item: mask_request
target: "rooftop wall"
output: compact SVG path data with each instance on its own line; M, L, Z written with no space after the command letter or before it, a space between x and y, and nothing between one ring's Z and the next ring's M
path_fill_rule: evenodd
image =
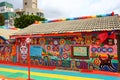
M0 4L0 8L2 6L6 6L12 8L13 8L13 5L7 2L1 2Z

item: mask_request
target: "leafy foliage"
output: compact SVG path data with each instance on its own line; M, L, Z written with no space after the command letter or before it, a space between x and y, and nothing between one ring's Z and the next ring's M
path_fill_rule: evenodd
M0 26L3 26L5 23L5 19L3 15L1 13L0 16Z
M16 28L22 28L20 29L27 27L32 24L36 21L44 21L45 19L46 18L42 18L38 16L34 15L23 15L18 18L15 18L14 23L14 24Z

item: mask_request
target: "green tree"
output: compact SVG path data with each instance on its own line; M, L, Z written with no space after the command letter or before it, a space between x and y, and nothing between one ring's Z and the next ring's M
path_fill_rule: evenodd
M5 23L5 19L3 15L1 13L0 16L0 26L3 26Z
M20 29L27 27L32 24L36 21L45 21L47 19L43 18L39 17L40 16L32 15L23 15L18 18L15 18L14 23L14 24L16 28L22 28Z

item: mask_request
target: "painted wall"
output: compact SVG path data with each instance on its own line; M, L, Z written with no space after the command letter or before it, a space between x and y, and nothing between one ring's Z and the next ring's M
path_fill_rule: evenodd
M114 33L105 32L99 33L95 32L97 33L88 33L90 34L84 33L80 33L79 35L75 36L70 36L52 37L35 37L31 38L30 54L31 58L31 64L41 66L39 65L50 66L55 66L59 69L64 69L77 70L81 69L96 70L100 70L116 72L117 70L118 63L117 56L117 48L116 43L117 45L116 37ZM14 62L19 62L23 64L27 64L28 54L28 46L25 42L25 39L18 39L17 42L16 48L17 48L15 56Z
M10 43L9 41L2 37L0 37L0 62L14 62L14 56L17 56L15 55L16 51L16 46Z

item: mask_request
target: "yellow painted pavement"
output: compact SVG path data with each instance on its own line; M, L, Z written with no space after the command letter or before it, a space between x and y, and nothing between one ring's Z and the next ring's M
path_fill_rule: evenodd
M100 79L94 78L90 78L78 77L65 75L55 74L51 74L38 72L31 72L31 75L38 76L46 77L51 78L58 78L62 80L102 80ZM29 72L22 70L17 70L5 68L0 68L0 71L8 72L15 73L20 72L18 73L23 73L27 74Z

